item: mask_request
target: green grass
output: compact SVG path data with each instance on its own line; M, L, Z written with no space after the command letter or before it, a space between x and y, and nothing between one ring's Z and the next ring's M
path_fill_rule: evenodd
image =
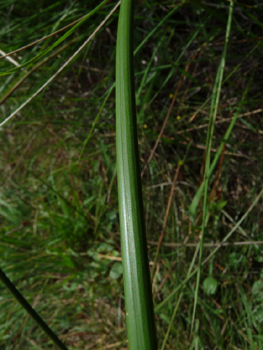
M262 247L253 241L262 241L262 153L262 71L260 63L262 52L262 5L258 0L250 4L234 0L232 22L211 145L209 181L207 185L207 212L203 239L202 264L196 306L195 323L191 332L196 286L196 273L199 261L197 248L202 230L205 165L205 153L213 91L225 41L229 1L216 3L193 0L184 2L168 0L163 2L143 1L135 5L134 42L134 63L137 122L142 177L142 186L150 268L155 260L160 235L164 233L153 275L153 293L159 349L263 349L262 324ZM47 87L1 128L0 147L1 186L0 199L0 267L69 349L128 349L127 341L120 243L115 140L115 60L118 11L116 11L94 37ZM53 75L83 44L118 2L113 0L102 7L60 43L60 39L70 28L12 55L21 66L39 55L39 60L18 69L6 59L0 59L0 71L13 73L1 77L0 100L22 81L1 105L1 122L19 107ZM90 12L99 4L95 1L79 2L34 2L27 6L28 1L0 1L1 25L1 50L7 53L27 45L68 25ZM0 289L0 349L55 349L51 342L1 284ZM204 280L212 276L218 283L213 295ZM227 236L232 245L207 247L208 243L223 242ZM150 155L159 137L155 153ZM160 134L165 120L164 132Z

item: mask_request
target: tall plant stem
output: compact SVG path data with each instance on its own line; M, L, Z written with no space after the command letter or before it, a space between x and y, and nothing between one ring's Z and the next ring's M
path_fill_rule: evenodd
M147 245L144 218L142 196L138 150L134 84L133 61L132 39L133 23L133 9L134 1L130 0L122 0L119 17L117 40L116 75L116 143L119 207L121 238L121 245L123 264L123 271L127 326L129 345L129 350L157 350L157 345L150 276L147 252Z

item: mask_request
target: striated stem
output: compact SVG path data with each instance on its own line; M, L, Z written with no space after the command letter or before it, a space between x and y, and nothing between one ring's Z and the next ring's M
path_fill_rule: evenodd
M119 17L117 40L116 75L116 144L118 189L120 222L124 285L126 312L126 317L129 345L129 350L157 350L157 340L155 326L151 285L147 252L147 245L144 218L138 149L134 83L132 39L133 25L133 9L134 1L130 0L122 0Z

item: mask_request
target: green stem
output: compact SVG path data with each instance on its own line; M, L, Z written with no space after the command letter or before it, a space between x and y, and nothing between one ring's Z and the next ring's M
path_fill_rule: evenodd
M123 265L123 271L127 328L130 350L157 350L157 340L155 326L151 285L147 252L147 246L144 217L140 173L139 156L137 138L137 129L135 105L132 40L133 24L133 9L134 1L130 0L122 0L121 4L118 27L117 42L116 71L116 143L118 188L121 242Z

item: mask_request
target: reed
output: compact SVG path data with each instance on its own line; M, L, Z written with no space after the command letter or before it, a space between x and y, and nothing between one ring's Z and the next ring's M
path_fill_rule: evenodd
M149 265L147 251L147 246L143 208L137 136L137 127L135 105L134 76L133 69L133 37L132 33L133 29L133 11L134 1L130 0L123 0L121 4L118 27L117 40L116 67L116 143L118 188L121 242L126 313L126 317L129 345L129 350L136 350L157 349L157 340L155 326Z

